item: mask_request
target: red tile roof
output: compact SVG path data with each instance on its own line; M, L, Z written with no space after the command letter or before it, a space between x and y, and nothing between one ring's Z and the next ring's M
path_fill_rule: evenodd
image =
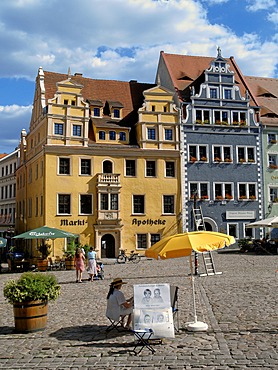
M259 105L261 108L260 115L260 119L264 125L273 125L278 126L278 79L258 77L246 76L245 78L254 94L255 95ZM270 117L266 116L270 114Z
M143 91L156 85L152 84L144 83L139 83L136 81L132 81L128 82L112 80L101 80L86 78L78 74L71 77L71 80L83 86L81 94L82 93L84 100L97 101L101 101L105 104L106 101L120 102L123 106L123 117L125 116L135 109L136 110L143 104ZM67 80L69 78L68 74L64 74L44 71L45 82L46 98L47 100L54 97L57 90L57 83Z
M210 67L210 63L217 58L213 57L195 56L172 54L161 52L161 56L170 74L172 81L179 92L180 97L184 95L184 91L189 88L193 81L200 79L200 82L202 82L202 76L205 70ZM244 77L241 73L233 57L225 58L230 66L230 70L235 73L235 81L238 85L240 89L241 96L245 97L245 92L248 86L244 80ZM250 105L257 105L256 100L251 94L251 98Z

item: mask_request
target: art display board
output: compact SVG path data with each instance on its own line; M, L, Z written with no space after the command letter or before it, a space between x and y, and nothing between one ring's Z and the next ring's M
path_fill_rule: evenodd
M146 328L151 328L154 332L153 338L175 338L170 293L170 284L139 284L134 286L134 318L133 318L135 330L142 330Z

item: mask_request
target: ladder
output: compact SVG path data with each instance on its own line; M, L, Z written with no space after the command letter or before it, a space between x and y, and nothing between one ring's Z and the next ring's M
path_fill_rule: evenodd
M215 265L213 259L212 252L208 251L210 252L203 252L202 255L205 268L205 273L198 275L201 276L206 276L218 274L222 274L222 272L216 272ZM198 207L194 207L193 209L193 213L196 229L196 231L204 231L206 230L201 207L200 206Z

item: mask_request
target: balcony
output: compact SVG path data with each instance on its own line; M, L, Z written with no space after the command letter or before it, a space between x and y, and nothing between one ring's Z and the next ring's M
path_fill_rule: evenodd
M98 174L98 185L109 185L113 184L115 186L120 186L120 174L104 173L100 173L102 174Z
M112 225L119 226L121 225L120 212L119 210L98 210L98 215L97 224L102 225Z

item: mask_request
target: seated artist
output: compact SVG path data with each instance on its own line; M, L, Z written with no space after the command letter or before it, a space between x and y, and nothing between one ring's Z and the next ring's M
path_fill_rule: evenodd
M131 329L131 325L133 308L133 297L127 300L124 295L120 290L123 284L127 284L120 279L116 277L110 285L110 288L107 297L107 305L106 316L111 319L115 321L121 320L121 326L129 330ZM127 316L127 320L126 325L124 322L125 316Z

